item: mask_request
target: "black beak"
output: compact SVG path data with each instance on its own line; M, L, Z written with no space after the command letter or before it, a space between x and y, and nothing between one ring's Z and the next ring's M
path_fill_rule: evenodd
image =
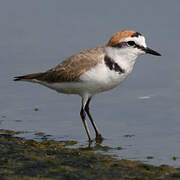
M161 56L161 54L147 47L147 48L144 49L144 50L146 53L158 56Z

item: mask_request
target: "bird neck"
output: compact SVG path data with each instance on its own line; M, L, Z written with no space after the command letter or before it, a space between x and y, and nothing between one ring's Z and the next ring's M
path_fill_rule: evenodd
M108 56L112 59L120 66L124 69L129 69L133 68L133 67L135 63L135 61L138 56L137 54L132 51L129 50L124 48L125 49L119 49L111 47L106 47L106 52L107 56Z

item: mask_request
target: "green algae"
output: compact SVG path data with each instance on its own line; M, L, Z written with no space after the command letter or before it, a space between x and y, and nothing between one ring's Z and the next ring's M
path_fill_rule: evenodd
M11 136L16 135L22 133L20 131L16 131L10 130L0 129L0 134L5 134Z
M124 148L120 147L116 147L104 146L100 144L97 143L93 146L91 146L91 144L87 147L83 147L78 149L83 151L84 150L98 151L105 152L109 152L111 150L121 150Z
M58 141L62 144L60 145L67 146L72 146L78 143L77 141L70 140L68 141Z
M91 148L67 148L68 145L72 145L78 143L75 141L70 141L66 143L65 141L45 140L38 142L34 140L26 140L22 138L12 136L18 134L17 132L8 131L4 130L5 134L0 134L0 179L3 180L20 180L54 180L65 179L82 180L86 179L89 180L93 179L104 180L114 180L118 179L125 180L130 180L134 179L139 180L161 180L165 179L170 180L178 180L180 177L180 169L177 169L164 165L157 167L136 161L132 161L123 159L119 160L115 159L113 156L107 155L103 155L99 153L95 153ZM101 149L105 148L105 152L110 147L97 147ZM1 133L3 132L1 129Z

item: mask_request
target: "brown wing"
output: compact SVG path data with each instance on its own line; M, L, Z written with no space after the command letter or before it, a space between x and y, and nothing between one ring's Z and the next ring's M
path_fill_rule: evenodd
M86 50L79 53L70 57L55 67L44 73L43 74L43 75L36 78L39 80L50 82L64 82L79 81L79 78L82 74L90 69L95 66L98 62L102 61L103 58L101 58L102 56L105 52L103 45L102 47L99 47Z

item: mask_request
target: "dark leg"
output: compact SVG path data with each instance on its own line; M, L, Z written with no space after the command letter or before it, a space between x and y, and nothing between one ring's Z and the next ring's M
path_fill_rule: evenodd
M91 122L96 134L96 141L100 141L98 142L102 141L103 138L102 137L94 121L93 120L91 115L89 111L89 104L91 100L91 98L89 98L85 106L85 110Z
M92 140L89 129L87 123L86 118L85 120L86 114L83 106L83 102L82 104L82 107L80 113L81 119L82 117L83 124L84 126L90 142L91 140L92 142Z

